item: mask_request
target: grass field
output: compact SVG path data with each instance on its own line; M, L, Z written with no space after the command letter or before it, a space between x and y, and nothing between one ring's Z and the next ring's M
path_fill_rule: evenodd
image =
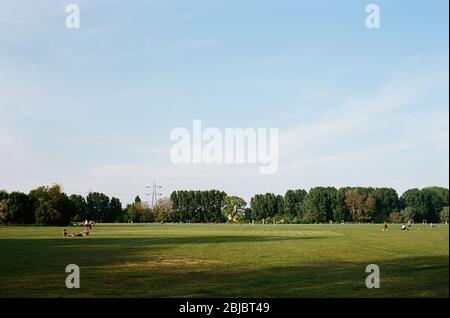
M389 232L382 232L382 225L291 225L197 224L146 224L124 225L102 224L95 227L88 238L62 238L62 227L0 226L0 297L449 297L449 230L447 225L440 225L428 230L415 225L411 231L401 231L399 225L392 225ZM70 263L79 264L81 272L81 289L69 289L65 288L65 266ZM365 267L372 263L379 265L381 273L381 289L367 289L365 285ZM81 228L68 228L69 232L81 231Z

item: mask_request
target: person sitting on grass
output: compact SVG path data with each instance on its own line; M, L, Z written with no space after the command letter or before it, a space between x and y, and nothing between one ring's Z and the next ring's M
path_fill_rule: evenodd
M92 226L94 222L92 221L88 221L87 219L83 222L83 226L86 228L88 228L92 229Z
M388 225L386 221L384 221L384 226L383 231L389 231Z

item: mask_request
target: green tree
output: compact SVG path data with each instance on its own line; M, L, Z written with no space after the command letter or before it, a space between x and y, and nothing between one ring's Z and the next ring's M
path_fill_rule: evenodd
M285 194L284 199L284 203L286 214L287 214L294 217L300 215L300 209L303 202L307 194L306 190L301 189L298 189L294 190L288 190Z
M244 211L247 205L246 201L243 199L237 196L226 196L224 200L224 206L223 211L225 219L229 217L233 218L238 214Z
M2 190L0 190L0 201L5 200L8 198L8 193L6 191Z
M70 203L71 204L74 216L73 217L73 221L79 222L80 221L84 221L82 220L86 219L87 205L86 200L83 196L74 194L69 197Z
M306 196L303 203L301 208L302 212L302 218L301 216L302 223L325 223L333 219L333 199L336 195L336 189L331 187L316 187L311 189Z
M157 201L153 210L154 215L157 222L170 222L174 221L174 212L170 198L162 198Z
M421 190L424 195L426 199L427 205L427 212L426 219L431 222L438 222L440 219L440 214L443 208L449 205L449 193L448 189L440 187L429 187Z
M443 206L449 206L449 190L450 189L441 187L433 186L434 187L429 187L422 189L428 191L433 192L435 193L437 197L437 201Z
M92 192L88 194L86 200L87 206L87 210L86 219L93 220L99 222L108 221L109 217L110 200L108 196L102 193Z
M414 188L415 189L410 189L405 192L401 197L401 204L403 208L409 207L413 209L414 213L413 215L413 219L415 222L419 222L426 218L428 213L428 206L426 196L421 190Z
M373 213L375 209L375 200L372 196L369 191L361 188L353 188L346 191L346 197L345 202L352 215L352 219L358 222L371 221Z
M8 197L8 193L5 191L0 191L0 224L4 224L8 223L9 215L7 201Z
M138 208L140 219L140 223L151 223L155 221L155 219L153 211L149 206L147 203L142 202L139 206L138 204Z
M405 214L402 213L397 211L395 211L390 214L390 221L393 223L398 223L407 222L404 217Z
M131 223L136 223L140 222L140 217L139 210L137 209L135 204L128 204L126 208L126 221Z
M200 191L182 191L174 191L170 197L175 214L175 219L182 222L223 222L224 219L222 211L225 205L225 201L226 193L218 190Z
M341 188L336 191L335 191L333 196L332 197L332 213L333 219L337 222L343 221L347 222L352 220L352 216L350 211L347 206L345 201L346 197L345 193L347 189L348 188Z
M31 191L29 196L33 202L35 209L35 213L36 223L42 225L67 225L74 216L74 211L70 200L66 194L62 191L62 187L57 184L50 187L42 186Z
M109 204L108 215L107 219L105 219L109 222L119 222L123 220L124 218L123 212L122 205L121 201L117 198L116 197L112 197Z
M382 222L388 219L391 214L395 211L398 211L399 207L400 207L399 202L399 198L397 193L394 189L390 188L376 188L372 193L372 195L375 200L375 213L371 217L374 222Z
M42 225L59 225L63 224L61 221L62 217L61 216L61 212L59 211L55 208L54 207L50 201L42 201L37 205L35 213L36 217L36 223Z
M414 221L419 222L423 220L426 220L430 222L435 222L439 221L440 215L441 210L442 212L443 207L448 206L448 189L443 188L439 187L429 187L421 190L417 189L411 189L405 192L400 199L402 207L409 207L414 208L416 212Z
M267 193L265 194L258 194L251 198L251 202L250 202L252 213L253 213L252 218L258 221L263 220L269 219L277 215L282 215L284 212L284 200L282 195L276 195L272 193Z
M408 221L412 220L413 221L417 221L422 219L422 214L414 207L410 207L410 206L401 210L400 212L402 220L407 222Z
M127 206L126 213L126 218L128 221L132 221L134 223L149 223L154 222L154 214L152 210L148 205L147 203L140 201L134 201L136 202L132 204Z

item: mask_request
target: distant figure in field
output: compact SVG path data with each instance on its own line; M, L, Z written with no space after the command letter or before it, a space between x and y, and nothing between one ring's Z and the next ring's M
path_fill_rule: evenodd
M67 231L65 228L63 231L63 236L66 237L73 237L78 236L77 234L73 233L67 233Z
M384 226L383 231L389 231L388 225L386 221L384 221Z
M65 228L63 231L63 236L66 237L85 237L89 235L89 230L87 229L86 228L83 232L79 233L67 233L67 231Z
M92 229L92 226L96 224L95 223L94 221L89 221L86 219L82 224L83 226L87 228Z

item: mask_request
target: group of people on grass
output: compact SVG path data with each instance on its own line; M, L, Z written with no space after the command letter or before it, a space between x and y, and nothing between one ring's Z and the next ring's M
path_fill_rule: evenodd
M89 231L95 223L96 222L92 221L85 220L82 224L82 225L84 228L85 229L81 232L77 233L68 233L66 229L63 230L63 236L66 237L85 237L89 236Z
M403 223L402 228L402 230L411 230L412 225L410 220L409 222L408 220L407 224Z
M411 230L412 225L410 220L405 224L404 222L401 228L403 230ZM384 224L383 231L389 231L389 227L387 222L385 220Z
M412 228L412 223L410 219L407 223L403 223L401 229L402 231L411 230ZM389 227L387 222L385 220L383 231L389 231ZM428 224L424 222L425 226L426 229L434 227L432 222L429 226Z

